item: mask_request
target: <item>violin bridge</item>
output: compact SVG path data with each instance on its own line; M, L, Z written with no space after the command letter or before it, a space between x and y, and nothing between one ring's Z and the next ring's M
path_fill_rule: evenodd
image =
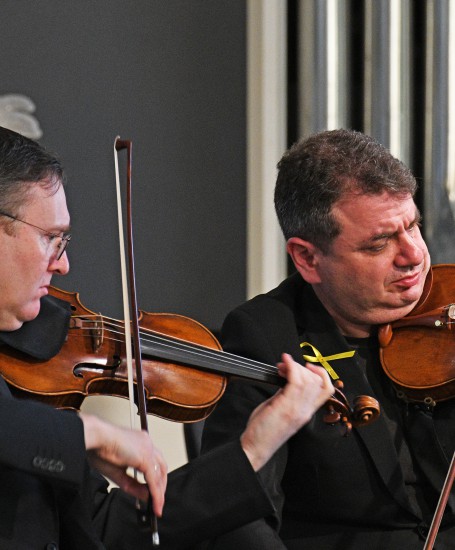
M92 327L91 332L93 351L96 352L101 348L103 344L104 334L104 326L103 319L101 315L96 317Z

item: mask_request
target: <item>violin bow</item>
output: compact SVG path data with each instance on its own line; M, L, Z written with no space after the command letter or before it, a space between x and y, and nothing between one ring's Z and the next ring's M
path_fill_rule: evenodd
M134 427L135 420L134 407L135 399L134 392L131 342L134 341L134 352L136 376L137 403L142 430L149 432L147 418L145 391L143 378L139 324L139 312L137 304L137 298L135 277L132 219L132 142L128 140L122 140L117 136L114 142L114 152L116 184L121 269L125 332L126 357L128 374L128 385L130 408L130 419L131 427ZM127 196L126 200L128 261L129 286L126 268L123 220L118 161L118 151L127 149ZM141 527L152 526L152 540L153 546L159 546L159 537L156 517L152 511L150 495L145 510L137 498L136 505L138 513L138 521Z
M440 496L436 509L423 550L432 550L433 548L440 525L455 477L455 452L454 452Z

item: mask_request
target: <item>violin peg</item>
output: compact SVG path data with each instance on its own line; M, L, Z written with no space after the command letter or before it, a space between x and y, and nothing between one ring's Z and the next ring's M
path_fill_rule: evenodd
M341 414L334 409L333 407L329 407L327 412L324 414L323 419L325 423L332 425L339 423L341 420Z

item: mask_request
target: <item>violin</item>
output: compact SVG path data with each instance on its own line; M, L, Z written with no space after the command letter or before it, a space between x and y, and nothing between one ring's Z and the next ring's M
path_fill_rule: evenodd
M224 352L214 335L198 322L180 315L141 312L139 319L140 324L143 379L148 413L176 422L194 422L206 418L212 411L223 394L227 385L228 377L235 376L281 386L286 382L278 374L277 367ZM124 323L95 313L82 305L78 294L50 287L50 295L70 303L72 312L66 339L58 353L48 360L35 359L9 346L0 349L0 371L16 395L43 401L57 408L78 410L87 395L101 395L128 396L128 378L125 357L125 344ZM375 400L366 396L358 397L352 409L339 387L327 404L326 422L330 424L342 423L347 430L370 423L379 415L379 406Z
M406 317L380 327L378 333L381 363L384 371L396 387L399 397L409 401L424 403L429 406L434 406L438 402L455 398L455 364L454 341L455 313L455 264L440 264L431 267L426 280L421 298L415 308Z

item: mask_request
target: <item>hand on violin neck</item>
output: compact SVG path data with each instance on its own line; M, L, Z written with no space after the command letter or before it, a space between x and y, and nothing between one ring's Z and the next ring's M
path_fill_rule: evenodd
M311 419L314 414L329 398L335 390L325 369L307 363L306 368L294 361L290 355L283 354L281 363L277 365L280 376L287 378L287 384L276 392L272 397L257 407L251 415L246 428L241 437L241 445L254 470L258 471L286 441Z
M93 415L80 413L80 417L83 423L86 449L90 465L119 486L122 490L141 500L147 501L150 493L153 503L153 511L156 516L161 517L164 503L164 496L167 480L167 466L161 452L154 446L148 433L144 431L127 429L108 423ZM142 474L146 480L146 484L141 483L127 473L127 468L133 468Z

